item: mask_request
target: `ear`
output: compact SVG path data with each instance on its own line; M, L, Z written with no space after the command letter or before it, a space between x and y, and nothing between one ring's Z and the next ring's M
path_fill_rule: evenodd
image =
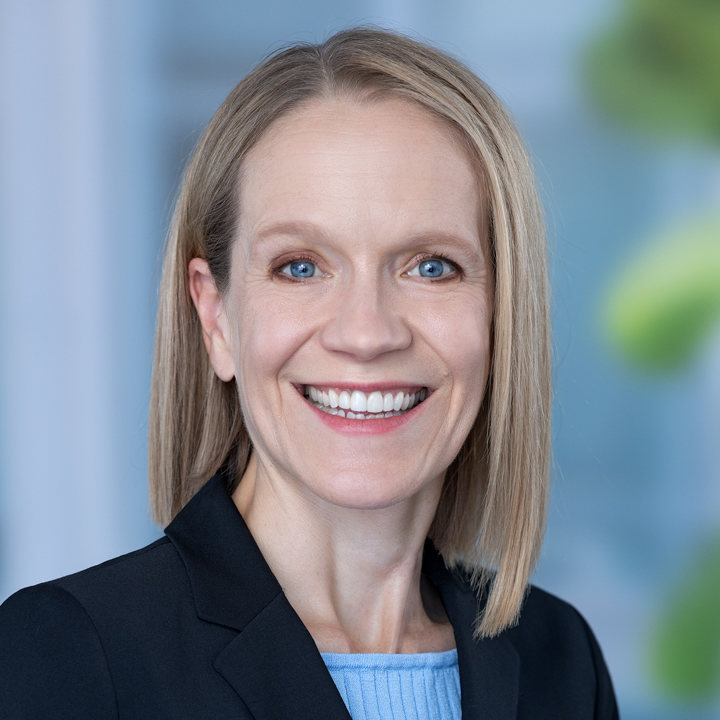
M222 297L217 289L206 260L195 258L190 261L188 268L189 290L201 324L204 343L212 366L217 376L222 380L227 382L233 379L235 372L230 340L229 325Z

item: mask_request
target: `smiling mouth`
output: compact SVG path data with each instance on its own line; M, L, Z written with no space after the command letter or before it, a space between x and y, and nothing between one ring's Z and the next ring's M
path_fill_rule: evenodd
M424 401L428 395L428 388L424 387L414 390L407 390L395 392L372 391L366 392L354 389L329 388L325 389L310 385L305 385L303 394L307 401L323 412L351 419L370 420L403 415Z

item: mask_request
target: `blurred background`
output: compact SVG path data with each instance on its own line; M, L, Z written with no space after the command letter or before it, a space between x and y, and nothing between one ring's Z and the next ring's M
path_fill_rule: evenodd
M160 0L0 0L0 601L20 587L66 574L147 543L161 533L150 521L146 496L146 430L154 316L163 240L182 168L198 135L224 97L252 66L287 41L320 41L337 29L368 22L404 31L461 58L494 88L517 120L535 161L548 221L553 294L555 402L553 490L547 540L534 582L578 605L600 638L625 720L720 718L720 2L716 0L504 0L331 0L245 2Z

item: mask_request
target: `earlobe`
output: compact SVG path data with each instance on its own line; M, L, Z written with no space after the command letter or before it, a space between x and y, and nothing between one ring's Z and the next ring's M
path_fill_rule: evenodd
M206 260L199 258L193 258L190 262L188 268L189 291L199 318L202 327L203 339L211 364L217 376L225 382L232 380L235 375L235 371L231 348L229 326L222 297L218 291Z

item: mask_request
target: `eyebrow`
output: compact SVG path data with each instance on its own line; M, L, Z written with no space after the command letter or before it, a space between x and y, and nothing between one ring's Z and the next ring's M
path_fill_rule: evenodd
M290 235L306 237L311 237L314 239L326 240L327 236L323 229L311 222L295 221L279 221L263 226L256 232L252 234L252 241L259 243L264 242L273 237L279 235Z
M330 238L323 228L311 222L301 221L278 221L261 227L252 236L253 244L263 243L276 236L283 235L291 235L323 242L329 242ZM419 242L436 243L461 249L470 247L483 249L485 242L479 231L476 238L472 238L439 229L425 229L408 236L406 240L408 244L414 244Z

